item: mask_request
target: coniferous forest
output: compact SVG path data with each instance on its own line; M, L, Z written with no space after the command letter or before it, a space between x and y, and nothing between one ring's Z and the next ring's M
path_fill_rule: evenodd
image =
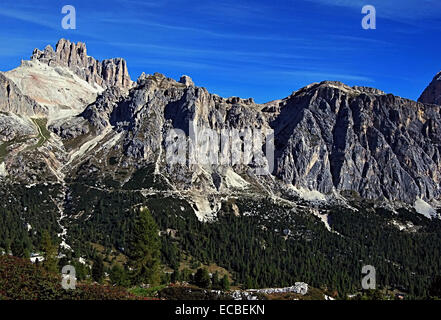
M298 281L303 281L314 287L338 292L340 298L360 290L361 272L362 265L373 265L376 269L378 285L388 288L397 288L407 293L409 297L424 298L429 296L429 290L441 268L441 221L431 220L404 209L394 213L386 209L376 208L370 203L365 201L353 203L357 210L328 207L328 220L332 231L327 230L322 222L308 211L307 206L296 209L273 202L267 199L237 198L224 203L216 220L208 223L199 222L190 205L185 200L168 197L145 197L137 191L123 188L99 189L72 182L64 200L67 217L63 223L68 229L66 241L74 250L65 252L67 261L76 261L81 257L95 263L98 256L104 259L107 269L119 282L124 283L123 277L118 276L118 272L124 273L111 257L115 252L129 259L136 256L131 240L141 205L149 209L160 233L158 240L162 267L174 271L171 277L176 277L176 271L182 280L189 279L189 274L178 267L189 257L195 266L215 264L231 273L232 284L248 288L277 287L289 286ZM28 188L17 185L13 193L1 194L7 199L0 208L0 248L19 257L28 257L31 253L40 251L42 234L47 230L55 244L61 240L56 236L61 230L57 219L58 209L53 200L59 192L60 186L54 185L44 186L38 185ZM411 222L413 230L402 231L393 224L392 220L403 224ZM243 214L238 216L231 211L233 201ZM171 280L162 275L162 282ZM98 255L97 244L103 248ZM80 278L81 264L77 263Z

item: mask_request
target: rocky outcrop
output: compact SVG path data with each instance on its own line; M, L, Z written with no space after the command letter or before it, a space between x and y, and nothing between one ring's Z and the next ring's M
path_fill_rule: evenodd
M128 94L122 90L118 87L111 87L106 90L99 96L95 102L91 104L82 112L81 116L86 119L94 126L100 131L111 124L111 114L115 109L118 103Z
M118 101L118 92L108 92L83 113L98 127L108 124L131 132L125 146L128 155L135 158L154 160L161 149L166 149L165 135L171 129L180 129L188 136L190 123L215 130L257 128L267 133L272 128L275 134L275 167L273 175L285 184L308 190L315 190L325 194L335 192L354 191L364 198L407 202L412 203L419 198L430 200L440 198L441 192L439 184L441 177L441 119L438 106L423 104L397 97L372 88L350 87L338 82L324 82L307 86L284 99L263 105L255 104L252 99L224 98L208 93L206 89L194 86L188 78L181 78L179 83L160 74L140 78L136 87L125 97ZM192 181L199 168L190 165L180 168L179 172L166 166L162 170L169 173L174 181ZM219 189L220 176L214 168L213 174L208 178L210 187ZM235 166L234 170L242 174L246 172L246 168Z
M335 190L340 191L349 190L358 192L362 197L370 199L386 199L413 203L416 198L435 199L440 197L439 183L441 176L440 151L441 127L440 106L426 105L391 95L379 94L374 91L361 91L336 82L324 82L300 90L281 102L282 106L280 112L271 124L275 128L276 144L276 168L275 175L290 184L325 193Z
M184 75L181 77L179 82L187 86L194 86L194 83L192 79L188 76L186 75Z
M90 132L89 127L86 121L82 117L78 116L73 118L65 119L61 119L51 124L48 129L55 133L63 139L73 139L86 134Z
M32 61L23 61L19 67L5 73L6 77L14 82L21 92L35 101L39 104L48 108L50 118L54 117L58 118L71 111L78 113L84 109L84 107L96 100L97 96L104 89L93 86L76 75L68 67L56 66L49 66L36 60Z
M58 41L55 51L51 46L48 46L42 51L35 49L30 60L37 60L50 66L63 66L69 68L82 79L93 85L96 85L104 89L112 86L116 86L122 88L130 88L133 84L130 78L125 60L121 58L116 58L99 61L87 55L86 45L82 42L74 43L64 39Z
M313 192L315 198L326 198L323 194L356 194L367 199L397 201L412 204L419 199L428 202L441 199L441 105L421 103L401 98L373 88L348 86L339 82L326 81L309 85L293 93L289 97L264 104L256 104L253 100L236 97L223 98L195 85L189 76L182 76L178 82L158 73L151 75L141 74L136 83L128 82L125 63L114 69L87 56L85 45L60 40L55 51L48 47L42 52L36 50L32 60L41 64L74 70L75 74L97 85L103 85L107 88L77 116L51 120L50 129L64 140L84 136L68 146L81 142L87 144L80 152L70 151L81 161L103 139L108 142L103 152L113 146L125 158L121 161L132 167L154 166L155 175L162 175L173 187L195 191L224 192L242 188L253 184L275 194L282 189L300 190L304 195ZM194 152L196 146L190 135L195 127L209 129L216 134L237 130L241 135L230 147L222 150L222 156L229 161L252 145L250 137L243 133L250 129L257 130L262 139L274 132L274 165L270 176L258 177L250 170L259 167L269 167L269 160L264 155L264 146L258 148L246 164L235 162L224 163L218 157L214 163L201 163L192 161L201 154ZM24 112L21 108L25 103L33 104L32 100L19 95L20 90L12 84L8 87L8 78L0 78L4 84L0 90L4 97L18 96L14 99L4 98L2 108L7 111ZM167 159L169 148L179 138L181 134L188 158L183 162L172 165ZM202 197L196 205L200 213L214 210L219 203L210 203ZM219 143L213 140L208 143L220 155ZM24 99L22 103L10 104L17 99ZM116 59L108 63L117 67ZM233 149L234 144L240 145L240 149ZM24 108L32 110L37 106ZM114 70L107 73L102 70Z
M424 91L418 100L418 101L422 103L435 104L441 105L441 72L439 72L433 79L431 83L429 85Z
M0 71L0 111L22 115L28 116L32 116L43 115L47 114L47 109L39 104L29 97L23 94L17 86L9 79L2 73Z
M7 141L11 141L17 138L34 134L33 127L23 119L19 117L12 114L2 114L0 111L0 144Z

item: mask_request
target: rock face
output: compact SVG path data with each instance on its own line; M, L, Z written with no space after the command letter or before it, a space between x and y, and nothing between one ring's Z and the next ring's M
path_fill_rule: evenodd
M349 190L358 192L363 198L397 200L411 203L418 197L432 199L440 197L439 180L441 176L440 156L441 120L439 113L440 107L418 103L391 95L381 94L374 91L358 90L336 82L323 82L300 90L281 102L280 111L271 123L275 130L276 142L276 175L287 183L324 193Z
M436 104L440 105L441 103L441 72L439 72L433 79L431 83L429 85L424 91L418 100L419 102L432 104Z
M0 71L0 111L22 115L32 116L43 115L47 114L47 109L39 104L28 96L24 95L16 85L2 73Z
M172 129L176 129L188 135L191 123L201 128L207 128L218 132L222 130L252 128L258 127L264 130L270 130L269 124L265 121L264 115L259 112L252 100L245 100L238 98L230 98L226 99L209 93L205 88L195 87L189 77L185 78L179 82L157 73L150 76L145 76L139 79L136 87L125 97L118 96L115 90L107 90L95 103L90 105L83 114L92 124L102 130L107 125L127 131L130 138L125 141L124 148L128 156L136 158L153 160L170 145L166 142L168 135ZM188 164L178 173L174 172L176 167L166 166L162 169L170 174L174 173L174 180L184 182L191 177L196 178L200 172L198 164ZM209 175L210 187L214 186L213 178ZM208 173L212 169L207 169Z
M49 46L43 51L35 51L31 62L53 67L67 68L88 84L105 88L95 100L74 116L54 119L48 127L57 136L52 149L57 160L52 169L60 178L74 173L76 167L96 157L100 159L94 164L107 174L106 159L111 158L127 168L154 168L152 175L166 181L172 188L194 192L193 199L199 215L203 217L219 208L220 201L211 201L210 197L251 187L272 194L281 194L281 190L295 190L309 198L322 199L335 194L355 194L367 199L414 204L419 198L428 203L441 199L441 105L436 105L437 79L432 86L432 98L422 98L427 104L400 98L373 88L347 86L341 83L328 81L309 85L295 92L287 98L257 105L252 99L223 98L195 85L189 76L182 76L178 82L158 73L151 75L142 74L136 83L131 82L124 60L114 59L101 62L87 56L85 44L60 40L55 51ZM254 139L245 134L249 129L257 130L259 139L274 134L274 152L273 167L263 149L270 143L257 149L246 164L238 162L222 162L220 157L209 163L194 162L196 144L190 137L195 127L208 129L217 134L224 132L239 132L237 141L230 135L231 148L218 148L221 143L213 138L206 144L230 161L236 157L239 151L232 146L240 144L239 153L245 157L245 149L254 148ZM20 89L0 73L0 111L18 114L35 114L46 111L38 103L20 93ZM170 164L170 147L180 138L186 158L182 162ZM253 170L259 167L272 168L269 175L257 176ZM11 135L4 120L0 131Z
M177 82L162 75L156 74L138 81L138 85L124 98L118 101L114 92L109 92L86 110L84 114L95 125L102 127L107 124L131 132L125 143L126 154L130 157L154 161L163 149L167 149L166 134L171 129L182 129L187 135L191 122L214 130L256 128L266 131L273 129L275 136L275 168L272 174L283 184L327 194L332 192L354 191L364 198L407 202L412 204L417 198L438 199L441 191L438 183L441 177L440 151L441 127L440 106L426 105L394 96L375 89L360 87L352 88L337 82L324 82L307 86L284 99L264 105L255 104L251 99L230 98L226 99L209 93L203 88L196 87L187 79ZM175 182L194 181L201 172L196 166L186 165L178 171L165 165L160 169L169 174ZM207 186L219 189L219 182L226 178L213 169ZM242 175L247 171L237 165L234 170Z
M116 58L100 61L88 56L85 44L80 42L74 43L64 39L58 41L55 51L51 46L48 46L42 51L35 49L30 60L37 60L50 66L64 66L69 68L82 79L93 85L96 85L104 89L113 86L124 88L130 88L133 83L130 78L125 60L121 58Z
M82 111L86 105L95 101L98 95L104 89L94 87L90 84L73 73L69 68L60 66L49 66L36 60L31 61L23 61L19 67L5 73L6 77L14 82L21 92L34 100L40 105L47 107L51 117L56 117L61 116L70 110L77 114Z

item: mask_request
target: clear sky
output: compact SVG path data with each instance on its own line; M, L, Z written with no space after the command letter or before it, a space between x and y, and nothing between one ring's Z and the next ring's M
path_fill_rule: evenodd
M400 96L416 99L437 72L441 70L441 0L198 0L2 0L0 4L0 70L5 71L18 66L21 59L29 59L34 48L42 49L48 44L54 46L59 38L86 42L89 55L99 59L122 57L127 60L130 74L134 81L143 72L150 74L158 71L177 80L184 73L191 76L196 84L222 96L254 97L257 102L264 102L284 97L307 84L324 80L337 80L349 84L375 87ZM364 30L361 26L362 15L361 8L367 4L375 5L377 12L377 30ZM61 8L65 5L72 5L76 8L77 30L64 30L61 26L62 15Z

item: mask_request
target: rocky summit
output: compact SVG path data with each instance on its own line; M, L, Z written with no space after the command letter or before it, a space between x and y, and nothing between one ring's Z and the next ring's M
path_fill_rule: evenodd
M418 100L420 102L428 104L436 104L440 105L441 103L441 72L439 72L433 79L431 83L429 85L424 91Z
M23 61L19 68L0 74L0 143L3 183L32 183L48 181L62 183L78 175L79 167L93 166L100 180L110 176L122 185L139 168L153 168L152 176L163 181L167 189L181 190L181 195L192 203L196 214L203 220L215 217L222 199L238 192L255 192L265 197L285 197L287 192L305 199L325 201L343 201L349 195L377 201L394 206L425 204L424 214L435 215L434 208L440 199L441 151L440 85L439 74L424 92L418 102L398 97L373 88L351 87L339 82L326 81L309 85L282 99L262 104L255 103L253 99L223 98L195 85L188 75L176 81L161 74L141 75L137 82L131 82L125 60L119 58L99 61L87 55L86 44L59 40L54 51L49 45L42 51L35 49L29 61ZM190 126L195 124L214 131L256 129L260 135L274 134L273 165L267 175L254 175L249 169L263 163L268 168L268 158L255 156L245 165L238 163L215 163L203 164L184 161L176 165L166 161L171 142L168 138L174 130L181 130L188 138ZM127 169L125 175L118 177L109 165L110 159L120 167ZM233 151L226 150L230 157L234 157Z
M80 42L74 43L62 38L56 45L55 50L49 45L42 51L35 49L31 57L31 61L38 61L49 66L62 66L67 67L72 70L75 74L92 85L96 85L104 89L109 87L116 86L126 88L131 87L133 83L130 78L125 60L121 58L117 58L99 61L87 55L87 49L85 44Z

